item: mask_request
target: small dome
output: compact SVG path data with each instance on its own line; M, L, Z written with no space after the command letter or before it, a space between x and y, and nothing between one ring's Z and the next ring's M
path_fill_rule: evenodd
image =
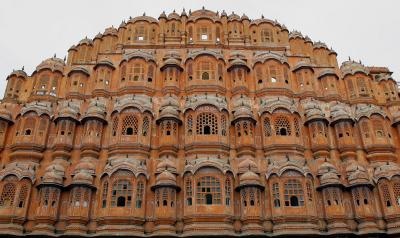
M172 173L176 173L177 172L175 164L170 160L168 159L164 159L159 163L158 164L156 170L157 173L161 173L166 170Z
M55 163L48 166L42 178L42 182L48 184L63 184L65 169L62 165L55 162Z
M234 21L235 20L240 21L240 16L236 14L233 12L228 16L228 21Z
M116 28L112 27L108 27L107 29L106 27L104 34L103 32L103 36L110 35L117 36L118 32Z
M339 174L336 169L335 166L330 163L326 161L320 165L318 169L318 176L320 176L320 181L321 185L336 184L341 184Z
M350 107L348 105L341 103L337 103L331 107L331 113L330 111L331 118L331 122L335 122L339 120L353 120L351 113Z
M348 75L353 75L356 73L362 73L366 75L369 75L369 69L362 64L361 62L357 62L352 60L348 60L348 61L343 62L341 66L340 67L341 72L342 70L343 78L347 76Z
M57 72L63 73L65 64L64 60L60 59L61 58L52 57L41 62L36 68L36 72L37 72L44 69L48 69L54 72L55 71L59 71Z
M13 122L12 117L12 113L11 109L12 110L11 106L9 107L8 108L6 103L2 103L0 108L0 120L4 120L9 122Z
M14 70L7 76L7 80L8 79L14 76L17 77L27 78L28 76L26 72L25 73L24 69L20 69L22 70Z
M89 45L93 45L93 41L90 39L86 37L85 38L80 41L79 40L78 46L81 45L85 45L83 44Z
M260 186L260 176L255 173L251 171L248 171L246 172L240 176L240 186Z
M93 175L86 171L81 171L75 175L72 180L72 183L75 184L79 183L80 184L86 184L91 185L93 182Z
M252 160L253 159L248 158L239 163L238 167L239 169L239 173L244 173L248 171L258 172L258 167L256 163Z
M366 184L370 184L370 181L367 170L363 167L357 164L357 163L353 163L347 167L346 170L348 177L348 181L350 185Z
M241 20L249 20L249 17L245 14L243 14L241 18Z
M312 100L306 100L302 102L304 110L305 116L305 123L307 123L313 120L328 120L325 118L325 114L320 105L321 105L321 102L316 100L310 99Z
M168 15L168 19L170 20L174 19L175 20L180 20L180 16L177 14L175 10L173 10L173 12Z
M172 174L172 173L166 170L156 176L156 186L176 186L176 176Z
M304 38L301 32L299 31L291 31L289 34L289 39L295 39L297 38L304 39Z
M85 114L82 116L82 120L84 120L90 118L96 118L104 122L106 122L105 118L106 114L106 106L104 100L98 99L92 98L94 99L91 99Z
M159 19L163 18L167 18L167 16L165 12L166 11L164 11L160 14Z

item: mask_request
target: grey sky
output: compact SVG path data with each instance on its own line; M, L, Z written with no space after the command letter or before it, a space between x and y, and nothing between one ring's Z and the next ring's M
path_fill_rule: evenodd
M0 14L0 95L3 95L6 84L6 77L14 69L19 69L24 66L27 73L31 74L37 65L43 60L52 56L56 53L58 57L63 58L67 53L68 48L86 36L92 38L99 32L112 25L118 26L122 20L139 15L146 14L157 18L162 11L172 12L175 8L179 14L183 8L190 9L198 9L204 6L208 9L216 11L225 10L228 14L233 11L241 16L243 12L251 19L258 18L263 14L266 18L275 19L286 25L289 30L300 30L304 35L308 35L314 41L323 41L338 53L339 64L350 56L353 60L361 60L365 65L386 66L393 72L395 80L400 80L400 26L400 1L392 0L369 1L363 0L308 1L268 0L216 0L212 1L176 0L147 0L137 1L130 0L122 1L98 0L94 1L72 0L67 1L43 0L38 1L22 0L1 1Z

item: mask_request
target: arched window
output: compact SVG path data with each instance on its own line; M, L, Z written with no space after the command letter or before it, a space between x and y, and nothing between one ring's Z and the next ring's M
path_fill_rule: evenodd
M278 208L279 207L281 206L280 199L279 185L278 183L274 183L272 187L273 199L274 207Z
M208 61L202 61L198 62L197 69L197 79L207 80L211 80L215 79L215 66L216 65L212 64L211 60L206 60Z
M143 182L139 181L137 184L136 199L136 208L141 208L142 206L144 191L144 186Z
M144 68L142 63L132 63L134 64L130 64L130 67L127 76L129 81L142 81L144 77Z
M111 207L131 207L132 199L132 186L130 181L126 180L119 180L115 182L114 183L112 189Z
M264 121L264 134L266 137L270 137L272 134L272 130L270 120L269 118L265 118Z
M221 204L221 188L219 179L215 177L209 176L205 176L198 179L196 189L197 187L196 194L196 202L197 204L208 205L212 205Z
M350 97L354 97L355 95L354 87L352 79L348 79L347 82L348 89L350 94Z
M278 116L275 120L274 124L275 130L276 135L281 136L290 136L291 134L291 129L289 121L287 117L283 116Z
M16 189L16 185L13 183L6 183L3 188L0 199L0 207L9 207L13 206L15 197Z
M131 115L127 115L124 119L123 121L122 130L122 135L137 135L138 133L138 120L135 116Z
M25 206L27 197L28 197L29 187L30 187L28 183L29 182L24 182L21 187L18 196L18 202L17 206L20 208L23 208Z
M217 118L214 114L210 113L202 113L197 116L196 125L196 133L200 135L214 135L218 134L218 125Z
M261 42L268 43L275 41L273 39L273 35L271 30L269 29L262 29L261 32Z
M210 78L209 73L207 72L203 72L202 75L202 80L209 80Z
M149 65L148 68L148 82L152 82L153 81L154 73L154 69L153 65Z
M192 182L191 178L186 178L185 185L186 204L186 205L191 206L192 204L192 195L193 197L192 188Z
M358 78L357 79L357 84L359 91L360 95L363 95L368 94L368 90L366 84L365 79L361 77L360 77Z
M189 81L192 80L193 76L193 66L192 62L189 62L187 67L188 77Z
M285 184L284 186L285 206L297 207L298 206L304 206L304 194L303 190L302 185L299 180L295 179L289 179Z
M162 206L168 206L168 190L164 188L162 191Z
M369 138L370 136L370 131L368 123L368 121L364 119L361 123L361 129L362 133L365 138Z
M27 117L29 118L26 118L24 126L24 135L33 135L33 130L34 132L36 122L35 118L31 117Z
M146 117L144 117L143 121L142 130L142 134L143 136L147 136L149 128L149 119L146 115Z
M231 179L228 177L227 176L225 183L225 203L228 207L231 203Z

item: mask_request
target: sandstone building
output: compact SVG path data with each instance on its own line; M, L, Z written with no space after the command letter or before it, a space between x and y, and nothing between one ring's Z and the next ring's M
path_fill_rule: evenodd
M400 235L400 100L397 85L387 67L369 67L351 60L344 62L339 68L335 52L323 43L316 42L296 31L289 32L283 24L263 18L251 20L245 15L225 14L203 9L191 12L161 14L158 19L143 15L125 21L117 28L111 27L91 39L85 38L68 50L68 58L64 60L54 57L44 60L30 76L23 70L13 71L7 78L7 88L0 106L0 233L21 236L161 236L166 235L184 237L199 235L242 236L252 235L269 236L296 234L301 236L338 235Z

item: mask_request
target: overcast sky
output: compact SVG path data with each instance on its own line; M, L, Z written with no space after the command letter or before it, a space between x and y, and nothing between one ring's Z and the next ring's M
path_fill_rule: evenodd
M215 11L225 10L228 14L233 11L241 16L244 12L250 19L260 18L262 14L267 18L278 21L286 25L289 30L300 30L304 35L308 35L313 41L323 41L338 53L339 64L349 57L370 66L387 66L392 71L395 79L400 81L400 0L381 0L377 1L363 0L300 1L276 0L216 0L212 1L176 0L144 0L138 1L98 0L94 1L72 0L57 1L53 0L9 0L0 2L0 95L2 95L6 86L6 77L14 69L19 69L25 66L26 72L30 75L38 64L43 60L52 56L56 53L58 57L63 58L67 53L68 48L86 36L92 38L99 32L103 33L105 28L112 25L117 26L124 20L144 13L157 18L164 9L167 14L175 9L180 13L183 8L195 10L204 6L208 9Z

